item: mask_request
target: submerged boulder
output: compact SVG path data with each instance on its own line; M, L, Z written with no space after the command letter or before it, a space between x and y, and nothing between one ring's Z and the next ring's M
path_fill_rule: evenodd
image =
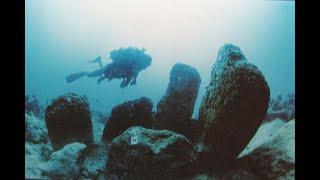
M49 160L52 153L53 152L50 144L42 144L44 143L37 144L30 142L26 142L25 145L25 178L28 179L47 179L42 174L42 168L43 164Z
M199 143L200 139L204 129L203 130L203 126L202 122L195 119L192 119L188 121L184 124L183 131L183 135L187 137L188 139L189 140L196 146L197 143Z
M76 142L76 143L69 144L64 147L58 151L53 152L51 155L51 159L47 162L43 164L42 171L42 175L53 179L76 179L79 175L79 169L78 159L82 151L86 146L87 145Z
M67 144L75 142L80 142L85 144L89 144L93 142L93 137L91 115L88 100L86 96L80 96L73 93L69 93L53 100L51 104L47 107L45 117L46 123L48 130L49 135L54 151L58 150Z
M153 119L153 115L152 111L153 105L152 100L146 97L142 97L136 100L126 102L117 106L112 109L111 115L104 128L102 138L102 142L106 143L110 142L114 138L129 128L133 126L141 126L147 128L152 128Z
M30 115L26 113L25 114L25 140L34 143L47 143L48 141L48 134L45 122L39 119L35 116Z
M40 102L35 95L29 96L31 95L25 95L25 113L32 114L33 114L39 118L43 118L44 113L44 109L40 104Z
M251 152L265 142L270 139L270 137L274 135L277 131L287 123L286 121L278 118L271 121L264 121L260 127L245 149L241 152L237 158L240 158L246 155Z
M247 61L240 48L230 44L226 44L219 50L216 62L212 70L210 83L204 96L199 111L199 119L204 124L203 143L205 147L204 151L206 155L205 159L208 160L210 165L220 165L229 162L237 157L240 152L244 149L254 135L261 124L266 114L268 108L270 97L270 92L269 87L264 77L257 67Z
M261 178L260 178L253 173L249 171L246 169L238 168L240 169L231 169L227 171L219 173L204 172L198 173L194 176L186 179L191 180L261 180Z
M272 99L271 110L274 111L278 111L285 108L285 103L283 99L282 95L278 95L276 99Z
M246 156L243 157L244 160L248 162L249 166L258 174L263 177L267 179L295 179L295 120L292 120L287 123L279 130L273 136Z
M81 152L81 154L79 158L80 174L84 177L86 178L95 179L103 175L106 169L106 164L108 156L108 149L107 145L103 144L92 144L88 146Z
M267 112L265 119L266 120L272 120L278 118L288 121L294 118L295 116L295 111L292 109L283 109L276 111L272 111L274 110L269 109Z
M171 70L170 75L170 79L168 87L164 95L159 102L157 106L157 112L155 118L155 122L153 128L160 130L164 129L173 131L190 137L191 133L189 131L193 129L188 128L192 116L195 103L198 93L201 80L200 76L197 70L190 66L183 64L178 63L174 65Z
M265 120L272 120L278 118L280 118L287 121L291 120L295 118L295 95L291 93L284 97L283 99L282 95L280 95L276 98L271 100L267 114L265 118Z
M41 169L41 164L45 162L44 161L39 152L39 146L35 145L31 143L25 143L25 178L28 179L41 179L43 178L41 174L42 170Z
M44 161L46 161L50 160L51 156L51 155L53 152L53 151L52 147L50 143L46 143L48 144L41 144L39 150L40 154Z
M193 149L192 144L182 135L166 130L153 130L140 127L131 127L122 134L114 139L109 145L110 149L108 155L107 169L106 178L117 178L121 177L127 179L150 179L177 178L185 176L191 173L197 164L198 156L197 152Z

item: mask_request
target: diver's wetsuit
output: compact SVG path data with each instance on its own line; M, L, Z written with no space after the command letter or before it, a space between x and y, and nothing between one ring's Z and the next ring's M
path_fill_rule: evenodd
M136 79L139 72L139 70L133 64L123 61L125 62L120 62L108 64L106 69L104 73L104 77L101 77L98 81L98 83L104 79L107 78L108 78L110 82L113 78L118 79L123 78L123 80L120 86L122 88L127 87L130 82L133 78L133 80L131 83L131 85L135 85L136 83Z

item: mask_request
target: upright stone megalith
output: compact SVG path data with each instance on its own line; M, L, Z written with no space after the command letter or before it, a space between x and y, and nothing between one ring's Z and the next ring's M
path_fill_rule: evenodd
M237 157L249 142L261 124L266 114L268 108L270 97L270 92L269 87L264 77L258 68L247 61L240 48L231 44L226 44L219 50L216 62L212 70L210 83L204 96L199 111L199 119L204 125L203 141L204 145L204 152L208 152L206 159L217 164L224 162L229 162Z
M199 88L201 81L200 75L196 69L190 66L183 64L178 63L173 66L170 73L170 79L168 87L164 95L159 102L157 106L157 112L155 118L154 129L164 129L174 131L181 134L186 135L191 133L185 132L191 130L185 126L191 121L191 117L193 113L195 102L198 94Z
M73 93L69 93L64 95L60 96L53 100L51 104L47 107L45 116L46 124L48 130L48 134L52 144L52 146L55 151L60 149L66 145L74 142L78 142L83 143L88 145L93 142L93 137L91 115L88 100L86 96L80 96Z

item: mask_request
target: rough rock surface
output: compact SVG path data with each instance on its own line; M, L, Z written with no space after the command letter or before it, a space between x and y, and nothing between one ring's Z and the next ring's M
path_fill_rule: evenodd
M46 143L48 144L43 144L39 145L39 151L38 151L43 160L46 161L50 160L51 156L51 155L53 152L53 151L52 147L50 143Z
M35 145L31 143L25 143L25 178L28 179L40 179L44 178L41 175L42 170L41 168L41 164L44 163L44 159L41 157L38 146Z
M269 109L266 115L265 120L270 120L278 118L286 120L290 120L288 119L292 118L292 114L291 116L292 112L290 111L285 110L287 109L282 109L277 111L273 111L270 109Z
M170 73L170 79L169 84L166 91L164 95L160 100L157 106L157 112L155 118L155 122L153 128L160 130L164 129L173 131L186 136L190 136L187 138L193 138L190 135L190 128L188 128L188 123L190 123L193 112L196 99L198 94L199 88L201 81L200 75L196 69L190 66L183 64L178 63L173 66Z
M48 134L45 122L44 121L39 119L35 116L30 115L26 113L25 114L25 140L34 143L47 143L49 138L48 139Z
M79 156L80 173L83 177L92 179L97 178L101 175L103 175L106 169L106 166L108 149L107 145L101 144L92 144L88 146L81 153L80 158Z
M141 126L147 128L152 128L153 118L152 110L153 106L153 105L152 101L148 98L146 97L142 97L136 100L126 102L117 106L112 109L111 116L107 122L103 131L102 142L107 143L112 141L112 139L119 135L126 130L131 127L136 126Z
M187 137L192 143L193 144L196 146L197 142L198 144L201 139L201 136L204 130L202 122L194 119L190 119L192 120L187 121L184 126L183 129L183 135Z
M110 147L108 155L107 170L106 177L110 178L139 179L152 179L175 178L186 176L192 172L197 164L198 154L193 148L191 143L182 135L166 130L153 130L140 127L131 127L122 134L114 139L109 145Z
M265 120L270 120L274 119L279 118L283 119L287 121L291 120L295 118L295 95L291 93L284 97L283 99L282 95L280 95L276 98L271 100L269 106L269 107Z
M51 155L51 159L47 162L42 165L42 175L53 179L75 179L80 175L79 172L80 167L79 169L78 159L82 150L85 149L86 145L76 142L75 143L69 144L65 146L61 149L58 151L53 152Z
M204 96L199 111L199 119L204 125L203 142L205 147L203 152L210 152L206 159L216 165L230 162L237 157L240 152L244 149L254 135L261 124L266 114L268 108L270 97L270 91L266 80L257 67L249 63L239 48L231 44L225 44L218 52L217 60L212 70L210 83Z
M38 117L39 118L43 118L44 116L44 108L41 106L39 101L35 95L29 96L31 95L25 95L25 113L30 114L32 114Z
M273 104L272 102L271 109L273 111L278 111L285 108L285 103L283 99L282 95L278 95L277 98L272 100Z
M270 139L270 137L274 135L277 131L287 123L286 121L278 118L271 121L264 121L262 125L259 128L257 132L251 140L247 146L240 154L238 157L239 158L244 157L242 156L246 155L258 147L266 141Z
M36 144L30 142L26 142L25 145L25 178L28 179L44 179L44 178L41 174L42 170L41 168L43 163L44 163L50 159L50 156L52 153L53 152L50 144L44 144L40 143Z
M244 160L248 161L248 163L256 173L267 179L295 179L295 120L291 120L286 124L275 134L272 137L246 156L243 157Z
M249 170L239 168L241 169L233 169L222 173L214 174L216 173L205 172L197 174L196 175L185 179L186 180L262 180L261 178L253 173Z
M86 96L80 96L73 93L69 93L53 100L51 104L47 107L45 117L49 135L54 151L58 150L67 144L75 142L80 142L85 144L89 144L93 142L93 138L91 117L89 104Z

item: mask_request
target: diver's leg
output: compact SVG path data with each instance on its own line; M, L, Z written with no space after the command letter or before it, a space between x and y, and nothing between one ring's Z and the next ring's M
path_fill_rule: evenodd
M136 85L136 80L139 72L137 73L135 73L133 77L133 81L131 82L131 86L134 85Z
M122 84L124 84L126 79L127 78L123 78L122 80Z
M120 87L124 87L125 82L125 78L123 78L121 83L120 86Z
M131 77L127 77L125 82L123 84L122 83L120 87L123 88L127 86L128 86L128 85L133 78L133 76L129 76Z
M100 56L95 59L91 61L87 61L90 63L98 63L101 69L101 67L103 67L101 59L101 56Z
M105 79L105 76L100 76L97 82L97 84L100 84L101 81Z

